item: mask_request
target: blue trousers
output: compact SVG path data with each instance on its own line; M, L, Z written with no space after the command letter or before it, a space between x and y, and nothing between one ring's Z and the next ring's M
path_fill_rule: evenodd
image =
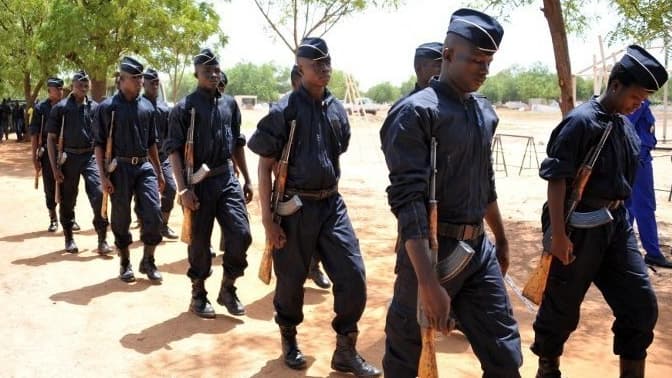
M176 184L173 175L172 167L171 167L169 159L166 159L162 161L161 167L165 181L165 185L163 193L161 193L161 212L167 213L173 210L176 194Z
M282 326L296 326L303 321L304 284L308 274L312 254L317 253L327 274L333 283L334 307L335 317L332 321L332 327L338 334L345 335L358 330L357 324L360 319L366 304L366 293L365 270L359 244L347 213L346 207L340 193L322 200L302 199L304 205L297 212L282 219L281 225L287 237L287 242L282 249L274 251L274 269L277 279L274 301L276 323Z
M56 210L55 193L55 181L53 173L46 148L41 158L39 158L41 166L41 170L43 189L45 196L45 200L47 209L52 210ZM77 196L75 193L75 200Z
M632 228L627 220L625 207L621 207L612 211L614 219L611 223L591 229L577 229L572 231L571 238L576 261L566 266L553 258L543 299L533 326L535 331L535 340L531 347L532 351L539 356L556 357L562 355L564 344L578 324L581 304L591 283L595 284L616 316L611 329L614 333L613 350L615 354L630 360L638 360L646 357L646 350L653 340L653 330L657 321L658 309L656 297L648 277L646 266L638 249Z
M190 266L187 275L193 279L205 279L210 275L212 260L210 249L212 232L215 218L219 224L223 240L220 244L220 249L224 251L223 260L224 273L227 277L235 279L243 275L248 264L246 251L251 243L251 235L247 210L241 187L231 168L223 174L207 178L195 186L194 190L200 202L200 208L192 213L192 243L188 248L188 257Z
M451 305L452 311L480 362L484 377L520 377L518 370L522 363L521 339L495 253L495 248L487 238L482 236L469 242L476 252L464 271L444 286L452 300ZM385 330L386 336L383 363L385 377L402 378L417 377L418 364L422 348L420 332L416 316L418 283L414 269L403 244L399 243L396 270L397 276L394 286L394 294L387 315ZM439 237L439 254L440 258L453 249L456 244L454 239Z
M100 212L102 204L102 190L100 177L93 154L89 153L80 154L68 153L66 161L61 168L64 177L64 181L61 186L61 203L59 207L60 222L64 230L71 230L75 217L74 209L78 192L80 176L84 178L85 184L85 188L93 213L93 226L96 231L106 230L109 223L106 219L101 216Z
M640 165L636 174L631 196L626 202L626 206L630 215L629 220L632 225L636 221L642 246L648 255L655 257L663 256L660 250L656 219L655 214L656 206L652 160L650 153L647 157L640 158Z
M129 246L132 242L132 236L129 229L131 221L131 199L135 196L137 213L142 221L141 239L144 244L150 246L159 244L162 239L160 231L162 225L157 176L150 162L146 162L136 166L129 163L120 162L110 176L115 191L110 196L112 208L111 213L111 220L112 230L115 237L115 244L120 250Z

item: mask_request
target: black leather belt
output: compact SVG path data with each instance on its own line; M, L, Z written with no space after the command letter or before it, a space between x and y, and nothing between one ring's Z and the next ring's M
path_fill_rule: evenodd
M212 169L208 172L207 177L211 177L220 175L228 172L232 170L233 166L233 163L231 159L227 159L227 162L224 164Z
M94 151L93 147L89 147L85 148L64 148L64 151L71 154L81 154L90 153Z
M325 199L330 197L338 193L338 186L336 185L331 188L322 190L302 190L291 188L287 188L285 191L285 195L290 196L297 195L300 197L304 197L308 199L319 200Z
M120 162L127 163L133 165L143 164L144 163L149 162L149 158L146 156L139 157L135 156L137 157L116 157L116 159Z
M482 223L477 225L463 224L458 224L444 223L440 222L438 225L438 235L451 238L458 240L471 240L476 238L480 236L484 233L484 227Z
M623 200L607 200L603 199L586 197L581 199L580 203L588 207L596 209L605 208L612 210L616 209L625 203Z

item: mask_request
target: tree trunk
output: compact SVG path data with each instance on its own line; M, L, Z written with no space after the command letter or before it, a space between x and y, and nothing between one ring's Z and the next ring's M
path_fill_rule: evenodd
M103 80L91 77L91 85L90 94L93 100L97 102L100 102L102 98L106 96L106 81L103 77Z
M548 23L553 45L558 79L558 84L561 92L560 107L563 117L574 108L574 100L572 90L572 79L571 66L567 39L567 35L563 18L561 4L561 0L543 0L543 11Z
M27 110L32 104L33 99L31 99L31 77L30 72L24 72L23 82L24 98L27 104L26 106Z

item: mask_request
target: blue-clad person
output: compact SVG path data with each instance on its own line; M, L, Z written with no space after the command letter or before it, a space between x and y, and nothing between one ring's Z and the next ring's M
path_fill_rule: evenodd
M651 150L655 148L657 141L655 135L655 118L650 109L650 103L647 98L637 110L627 116L634 127L641 141L639 159L640 164L633 184L631 197L625 201L625 205L628 210L630 223L634 225L634 221L636 221L642 246L645 251L645 262L650 265L666 268L672 268L672 261L668 260L661 251L660 247L655 213L656 209L653 170Z
M552 237L551 251L553 258L542 302L534 323L535 339L530 349L539 357L538 378L560 377L559 359L566 341L578 325L581 303L592 282L599 289L616 318L611 328L614 334L613 352L620 357L620 377L643 378L647 349L652 341L658 313L657 300L647 274L647 269L638 247L623 201L631 195L640 157L640 140L625 116L635 111L648 96L662 87L668 78L665 68L643 48L632 44L618 63L613 66L605 92L572 110L552 132L547 149L548 157L541 163L540 176L548 182L548 200L542 216L544 230L551 227ZM585 158L601 138L608 124L614 126L594 166L576 211L589 212L600 210L610 212L613 220L602 225L588 228L572 224L565 226L565 213L575 177Z
M215 218L221 227L222 239L219 246L223 251L223 277L217 302L226 308L229 313L237 316L245 314L245 309L236 292L235 281L244 274L247 264L247 250L252 241L246 203L252 200L252 189L244 158L244 147L239 143L241 118L240 110L232 97L221 95L217 88L222 76L218 59L210 49L204 48L193 59L198 88L178 102L171 111L169 118L169 136L163 146L170 157L182 206L191 210L191 243L188 247L189 268L186 275L192 280L192 294L190 310L198 316L206 318L215 318L215 312L207 297L205 281L212 273L212 262L210 244ZM210 170L206 177L192 188L186 185L184 151L190 125L192 109L195 115L193 134L193 153L194 173L206 164ZM242 188L234 172L234 160L246 180Z
M397 218L400 237L396 260L394 292L388 311L385 330L386 336L383 364L386 377L416 377L421 350L421 336L416 317L416 306L420 301L432 328L446 333L450 329L450 308L480 362L484 377L520 377L519 368L522 363L521 340L503 279L509 264L508 244L499 210L491 157L491 142L498 123L498 117L489 101L475 92L485 81L491 63L503 36L503 27L489 15L471 9L461 9L452 14L442 49L442 63L439 77L431 80L428 87L404 99L389 113L380 132L383 151L389 171L388 202ZM430 262L427 207L431 173L430 146L432 137L437 140L436 181L436 199L438 203L438 265L442 266L448 256L465 243L475 252L463 270L451 279L445 278L443 269L435 271ZM495 245L491 243L484 233L484 219L495 236Z
M94 131L92 127L92 118L98 104L88 97L89 85L89 75L84 71L78 71L72 77L72 91L68 97L55 104L50 111L46 127L48 135L47 140L47 148L50 164L56 184L60 186L60 197L59 215L65 238L65 250L70 253L75 253L79 251L73 237L74 211L79 184L80 176L84 178L86 191L93 213L93 225L98 237L98 243L97 252L103 256L113 251L107 244L106 237L109 222L101 216L100 210L102 202L101 180L96 165L94 155ZM63 143L61 147L64 153L65 161L57 162L57 145L62 131Z
M333 282L334 308L336 315L331 324L336 334L336 347L331 360L332 369L360 376L379 376L381 372L362 358L357 351L358 323L365 308L367 296L364 264L357 239L348 215L344 201L338 190L340 172L339 156L347 150L350 138L350 127L344 106L326 89L332 74L331 59L326 42L319 38L304 38L296 52L296 62L301 78L300 88L278 102L259 123L248 144L251 150L260 155L259 166L259 192L263 223L267 239L274 244L273 261L277 280L274 298L275 320L280 329L284 363L292 369L305 369L306 361L297 344L296 327L303 321L304 283L308 275L312 255L317 253L327 273ZM281 224L274 223L271 211L271 176L288 138L292 120L296 124L294 140L291 147L285 193L286 199L293 198L295 207L282 216Z
M143 86L143 97L151 102L156 112L155 120L158 139L159 159L161 162L161 167L165 181L165 186L163 192L161 192L161 203L162 223L161 232L162 236L168 239L177 239L178 235L170 228L168 224L171 212L174 206L176 194L176 185L173 176L173 172L168 155L162 147L168 135L168 119L170 108L165 102L159 98L160 79L157 71L151 68L147 68L143 74L144 79Z
M102 102L99 106L94 119L96 161L101 175L103 189L110 194L111 205L110 218L116 245L120 259L119 279L125 282L135 282L135 277L130 260L129 246L133 240L129 227L131 222L131 200L134 196L142 224L140 239L144 245L142 258L139 264L139 271L147 275L148 279L154 283L161 283L162 277L155 264L155 248L163 240L160 232L162 224L159 195L165 184L158 153L158 138L156 128L156 113L151 102L140 95L143 81L143 65L134 58L125 57L120 60L118 82L119 91ZM112 126L112 155L116 166L113 170L104 166L104 159L107 142Z

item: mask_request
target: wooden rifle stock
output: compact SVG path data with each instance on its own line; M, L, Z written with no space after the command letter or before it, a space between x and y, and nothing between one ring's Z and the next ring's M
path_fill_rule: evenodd
M59 138L57 146L56 167L60 170L61 166L60 162L62 161L64 146L64 136L65 114L62 117L61 129L59 134ZM55 202L60 205L61 202L61 185L55 178ZM55 177L55 171L54 174Z
M285 191L288 169L288 162L293 142L296 125L296 120L291 120L290 129L288 140L282 152L281 159L278 164L278 174L275 181L271 197L271 208L274 223L280 224L281 218L277 213L277 209L279 202L283 199ZM258 276L263 283L270 284L272 271L272 255L274 248L273 242L268 238L261 258Z
M114 125L115 111L112 111L111 114L110 126L106 143L106 147L104 159L104 174L109 178L111 173L109 170L110 164L112 160L113 144L113 131ZM108 201L109 194L107 191L103 190L102 204L101 209L101 216L105 219L107 219L107 215Z
M428 322L422 308L420 301L420 297L418 294L418 322L421 328L422 347L418 369L418 378L438 378L438 370L436 358L435 335L435 330L428 326ZM429 198L428 209L430 260L432 267L432 271L435 271L438 255L438 203L436 199L436 164L437 142L436 138L432 137L430 154L431 176L429 186Z
M583 193L592 173L592 170L600 154L613 127L613 123L609 121L597 145L590 149L573 182L569 208L565 218L565 228L566 228L572 215L582 198ZM522 292L523 296L535 304L540 305L543 297L553 257L550 252L544 250L537 268L533 272L524 287Z
M195 120L195 108L192 107L190 111L190 124L187 133L187 139L185 146L184 156L186 176L186 182L188 190L193 190L193 178L194 156L193 148ZM183 220L180 240L188 245L192 243L192 210L183 205Z

